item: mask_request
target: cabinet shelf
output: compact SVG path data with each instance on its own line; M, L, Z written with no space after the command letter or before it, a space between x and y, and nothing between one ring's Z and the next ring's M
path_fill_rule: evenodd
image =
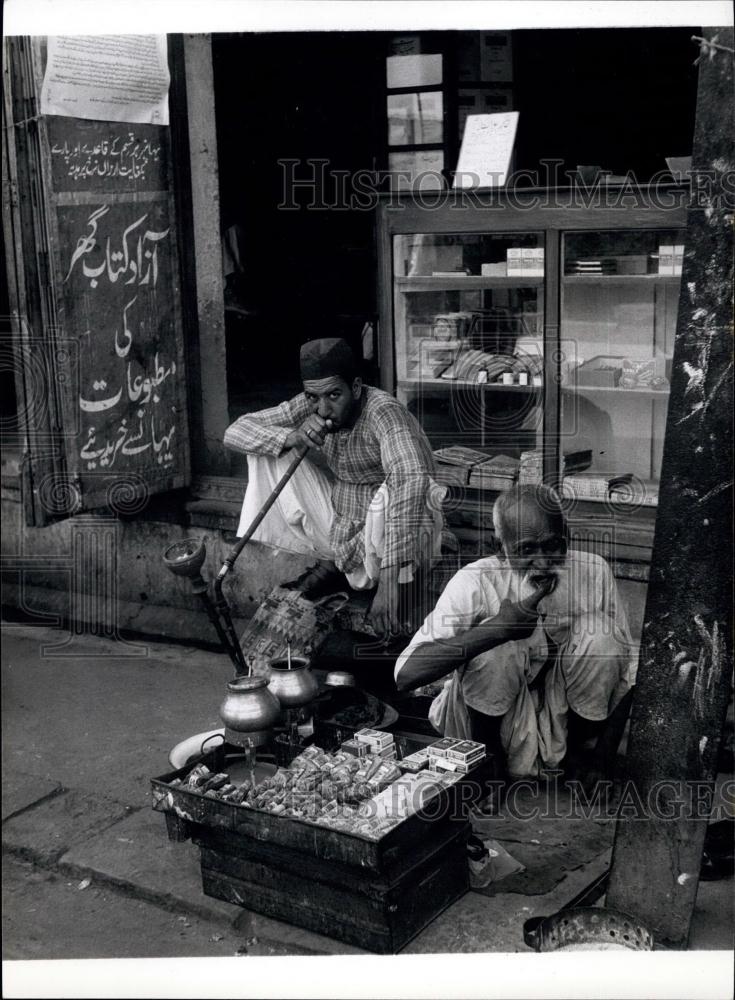
M394 279L396 287L404 292L467 290L476 290L480 289L537 287L543 284L544 277L536 277L512 276L508 277L496 276L460 276L456 277L434 276L399 276Z
M578 274L576 275L563 275L562 280L563 284L575 284L613 286L650 285L678 285L681 280L681 275L663 275L655 274L621 275Z
M436 388L468 387L508 393L539 393L543 391L543 386L504 385L500 383L480 383L472 380L454 379L430 378L400 379L396 382L399 389Z
M632 388L626 388L603 386L591 386L581 385L574 383L561 384L561 390L572 390L576 392L585 393L615 394L621 396L638 396L642 398L668 398L671 390L668 389Z

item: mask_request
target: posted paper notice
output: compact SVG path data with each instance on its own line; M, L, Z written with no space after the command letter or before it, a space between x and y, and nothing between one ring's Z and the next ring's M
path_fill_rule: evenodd
M41 113L86 119L162 125L169 125L168 93L170 80L167 58L167 35L102 35L98 36L54 36L48 38L48 55L41 96Z
M481 188L496 187L505 185L513 151L519 113L514 111L502 113L492 114L468 115L466 123L453 184L454 188Z

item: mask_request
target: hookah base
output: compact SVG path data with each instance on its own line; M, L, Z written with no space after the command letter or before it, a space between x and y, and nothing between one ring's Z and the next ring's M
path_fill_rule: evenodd
M234 730L229 727L225 727L224 734L225 742L245 749L249 746L254 747L258 747L263 746L271 742L272 736L272 730L267 730L243 732Z

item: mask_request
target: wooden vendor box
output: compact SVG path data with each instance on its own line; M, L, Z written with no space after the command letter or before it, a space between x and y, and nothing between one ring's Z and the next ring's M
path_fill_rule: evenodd
M299 852L250 842L245 838L209 830L195 833L193 839L200 846L203 889L206 894L362 948L382 954L396 953L448 906L469 890L466 844L469 824L455 824L429 852L420 851L413 862L405 866L401 874L382 875L339 863L329 864Z
M193 840L200 848L204 892L264 914L383 954L397 951L469 888L465 843L470 831L467 815L470 803L482 794L482 782L489 774L483 766L465 776L439 780L418 810L371 835L328 828L315 821L272 813L208 797L169 782L186 777L196 763L203 763L212 771L227 771L226 748L219 747L185 767L152 780L153 808L166 814L170 836Z

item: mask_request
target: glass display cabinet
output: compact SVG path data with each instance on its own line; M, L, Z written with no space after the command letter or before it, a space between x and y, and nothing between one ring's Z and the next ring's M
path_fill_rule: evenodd
M496 233L439 235L433 234L396 235L393 245L393 309L395 334L396 394L418 417L436 447L457 445L516 452L541 446L543 389L544 243L541 231L520 234Z
M652 532L660 474L683 252L687 192L676 186L655 191L639 187L634 194L603 188L583 201L573 189L448 193L427 200L415 195L391 195L378 209L378 248L380 307L380 365L383 388L396 394L420 420L441 462L458 468L452 482L482 492L480 500L515 481L546 481L584 508L604 501L605 518L646 516ZM493 458L498 468L480 468Z
M561 281L561 407L560 438L564 448L590 450L589 478L594 474L607 478L617 499L656 505L662 457L684 240L674 229L563 233Z

